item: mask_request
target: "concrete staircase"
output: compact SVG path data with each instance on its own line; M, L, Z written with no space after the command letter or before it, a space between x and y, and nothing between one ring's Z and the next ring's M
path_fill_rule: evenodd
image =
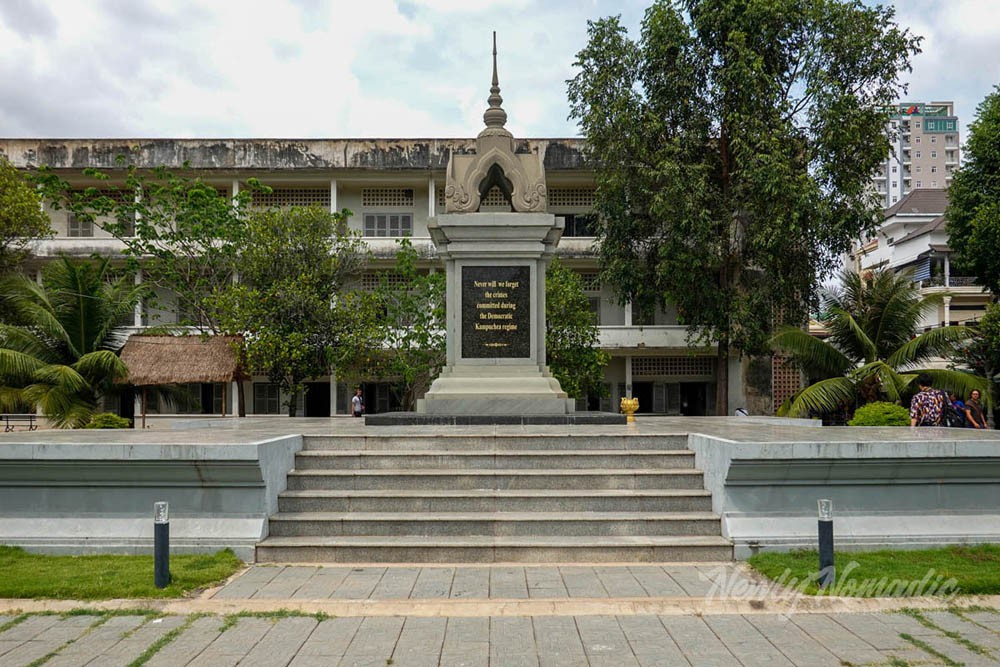
M711 495L703 489L702 473L694 468L694 454L686 448L687 435L665 436L529 435L461 435L375 436L307 436L279 501L279 511L269 520L269 536L257 545L256 558L263 562L640 562L731 560L732 545L720 535L720 518L711 512Z

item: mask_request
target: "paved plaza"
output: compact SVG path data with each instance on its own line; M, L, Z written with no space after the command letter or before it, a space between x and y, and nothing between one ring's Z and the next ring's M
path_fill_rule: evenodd
M400 666L697 666L1000 665L1000 613L994 608L968 605L945 609L941 601L912 600L913 609L865 613L849 611L871 601L823 599L821 609L813 598L797 601L791 591L771 585L740 563L707 564L527 566L253 566L219 587L182 601L115 601L87 604L62 601L0 601L0 664L4 667L223 666L299 667ZM659 605L660 613L648 613L649 605ZM740 603L741 613L725 611ZM784 603L784 613L773 612Z

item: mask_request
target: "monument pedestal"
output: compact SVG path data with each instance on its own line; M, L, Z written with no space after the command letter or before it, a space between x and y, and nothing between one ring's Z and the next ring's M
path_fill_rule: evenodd
M444 213L429 223L430 234L447 266L447 365L417 405L417 412L429 415L565 415L574 412L574 401L566 395L545 365L545 270L563 231L563 221L548 213Z

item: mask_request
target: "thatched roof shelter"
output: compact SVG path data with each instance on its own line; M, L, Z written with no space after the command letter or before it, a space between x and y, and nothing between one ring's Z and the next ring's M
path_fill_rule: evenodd
M233 345L239 338L230 336L204 336L132 335L122 349L121 358L129 370L128 384L143 386L168 384L228 382L241 378L238 358Z

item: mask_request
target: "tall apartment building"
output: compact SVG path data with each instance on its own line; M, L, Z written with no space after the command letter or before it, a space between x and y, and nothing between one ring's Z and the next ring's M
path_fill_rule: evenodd
M901 102L891 117L889 130L892 141L892 149L881 169L873 178L875 189L883 199L884 207L890 208L914 190L925 188L930 189L942 189L947 188L960 161L960 143L958 119L954 114L954 103L950 101L925 103Z

